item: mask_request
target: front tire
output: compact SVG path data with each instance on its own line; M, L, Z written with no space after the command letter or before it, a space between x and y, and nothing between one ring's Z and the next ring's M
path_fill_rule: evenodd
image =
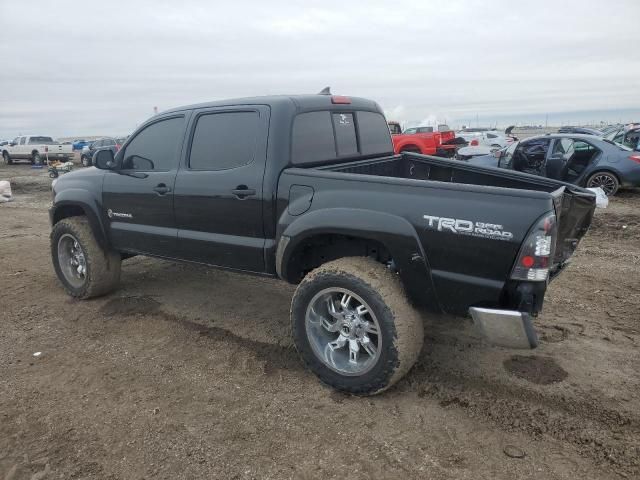
M96 240L86 217L70 217L62 220L54 225L50 238L52 260L55 271L66 292L73 297L81 299L86 299L106 294L114 290L119 283L121 264L120 254L116 252L103 250L98 244Z
M594 173L590 176L586 183L586 187L591 188L601 187L607 196L614 196L617 192L620 186L618 178L613 173L602 171Z
M381 264L368 258L352 257L329 262L314 270L305 277L296 290L291 304L291 319L294 343L306 366L319 377L322 382L338 390L359 395L370 395L382 392L393 385L408 372L418 358L423 342L423 322L416 310L409 304L398 277Z
M4 151L2 154L4 163L7 165L12 165L13 163L13 161L7 151Z

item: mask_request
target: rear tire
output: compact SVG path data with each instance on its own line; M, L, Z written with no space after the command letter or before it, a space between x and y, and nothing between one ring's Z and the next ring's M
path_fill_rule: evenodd
M309 273L298 286L292 300L291 315L293 337L296 348L307 367L320 378L322 382L338 390L359 395L370 395L382 392L392 386L406 374L418 358L423 342L423 322L416 310L409 304L398 277L381 264L368 258L350 257L329 262Z
M82 156L81 158L81 162L84 167L88 167L92 165L92 163L91 159L86 156Z
M62 220L55 224L50 235L51 254L55 271L66 292L73 297L81 299L86 299L106 294L114 290L119 282L121 266L121 258L119 253L112 251L105 251L98 244L96 240L86 217L71 217Z
M4 163L7 165L11 165L13 164L13 160L12 159L7 151L4 151L2 154Z
M607 196L614 196L617 192L619 188L620 184L618 179L615 174L609 172L603 171L592 173L588 179L586 183L586 187L591 188L601 187Z
M32 155L31 162L32 165L41 165L42 163L40 154L38 152L34 152Z

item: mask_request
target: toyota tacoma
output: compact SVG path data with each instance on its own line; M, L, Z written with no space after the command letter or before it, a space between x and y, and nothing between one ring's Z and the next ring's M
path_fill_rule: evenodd
M116 154L107 149L95 153L94 166L64 175L53 184L51 252L56 275L69 295L81 299L107 294L118 286L122 260L137 254L189 262L282 279L297 286L290 306L293 341L303 361L324 383L343 391L361 395L379 393L397 382L416 362L424 340L422 316L434 312L471 316L488 340L504 346L533 348L538 342L532 319L541 311L547 285L564 267L590 225L596 196L578 186L522 173L488 168L412 153L394 154L392 139L381 109L374 101L328 94L260 97L185 106L158 114L139 127Z

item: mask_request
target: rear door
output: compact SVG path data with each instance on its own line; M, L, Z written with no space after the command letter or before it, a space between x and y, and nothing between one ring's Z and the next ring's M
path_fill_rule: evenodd
M19 138L19 142L18 143L15 147L15 151L14 156L17 158L30 158L30 154L31 153L27 154L28 146L26 143L28 137L23 136Z
M264 250L265 238L262 215L263 193L263 177L265 168L269 118L269 108L265 106L240 106L205 109L195 112L189 126L189 140L185 158L177 177L175 187L175 208L178 233L178 251L181 258L218 266L256 272L265 272Z
M155 119L137 132L118 155L117 159L118 169L106 171L103 186L103 207L110 229L110 239L116 249L161 256L175 256L177 232L174 213L174 185L182 149L187 121L185 114L179 114Z

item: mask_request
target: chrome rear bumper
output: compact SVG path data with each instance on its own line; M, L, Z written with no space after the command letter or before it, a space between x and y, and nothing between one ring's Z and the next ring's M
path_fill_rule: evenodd
M486 339L493 344L511 348L515 348L530 349L538 346L538 337L533 327L530 315L526 313L517 311L471 307L469 310L475 324Z

